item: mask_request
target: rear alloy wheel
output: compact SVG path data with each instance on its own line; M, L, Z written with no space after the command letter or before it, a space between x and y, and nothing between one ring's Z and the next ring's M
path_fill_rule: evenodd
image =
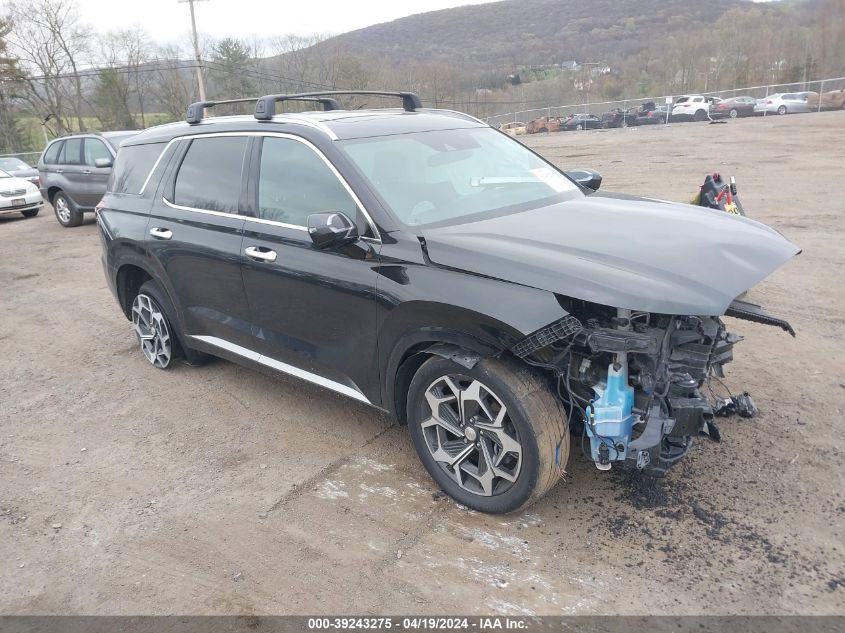
M786 106L782 105L778 107L777 112L778 115L783 115L787 114L787 110Z
M559 478L556 465L562 470L568 457L569 435L565 427L566 416L561 404L541 379L526 368L498 360L486 359L469 370L449 360L434 357L423 364L413 379L409 390L408 409L409 429L416 449L427 470L444 491L461 504L485 512L510 512L530 504L548 491Z
M732 118L737 118L739 114L737 109L736 108L732 108L729 113L731 119Z
M76 210L70 201L64 193L60 192L53 197L52 203L57 219L62 226L67 227L74 227L79 226L82 222L82 213Z
M579 125L576 125L576 130L583 130L584 128L585 127L581 124L577 124Z
M148 295L139 293L135 298L132 307L132 322L143 353L149 362L154 366L161 369L166 369L170 364L173 354L173 342L170 326L164 313L158 303Z

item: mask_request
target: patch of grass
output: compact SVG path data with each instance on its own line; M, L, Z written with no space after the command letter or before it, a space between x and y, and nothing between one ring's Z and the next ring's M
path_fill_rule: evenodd
M38 117L28 116L17 119L23 135L25 146L18 151L41 151L45 146L44 129ZM173 118L168 114L160 112L154 113L145 113L146 126L150 127L172 122ZM99 132L106 131L97 117L82 117L88 132ZM75 117L68 121L72 133L78 132L78 122ZM141 115L134 115L138 128L141 129ZM47 130L47 141L56 138Z

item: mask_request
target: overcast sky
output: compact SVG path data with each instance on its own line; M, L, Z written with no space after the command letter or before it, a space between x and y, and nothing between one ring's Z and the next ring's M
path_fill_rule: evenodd
M340 33L418 13L467 4L479 4L490 0L276 0L203 0L195 4L198 30L218 38L229 36L246 37L251 35L268 36L290 33L304 35L316 33ZM188 3L181 4L174 0L77 0L81 18L100 32L140 24L159 42L173 41L187 36L190 26Z

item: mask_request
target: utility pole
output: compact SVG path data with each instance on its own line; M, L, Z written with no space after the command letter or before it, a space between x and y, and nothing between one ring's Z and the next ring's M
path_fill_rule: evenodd
M178 0L179 3L188 3L190 10L192 34L192 41L195 55L197 79L199 92L200 101L206 101L206 96L205 83L204 78L196 25L194 6L195 2L204 1L202 0Z

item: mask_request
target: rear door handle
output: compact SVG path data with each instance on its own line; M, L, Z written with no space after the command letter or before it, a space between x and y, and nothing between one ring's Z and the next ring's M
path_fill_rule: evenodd
M275 251L261 247L255 247L252 246L245 248L245 254L252 259L269 262L275 262L277 255Z
M85 175L89 175L93 172L90 170L84 170L82 173Z
M171 230L156 227L150 230L150 235L157 239L170 240L173 234Z
M57 169L56 168L55 173L63 173L64 170L62 169Z

